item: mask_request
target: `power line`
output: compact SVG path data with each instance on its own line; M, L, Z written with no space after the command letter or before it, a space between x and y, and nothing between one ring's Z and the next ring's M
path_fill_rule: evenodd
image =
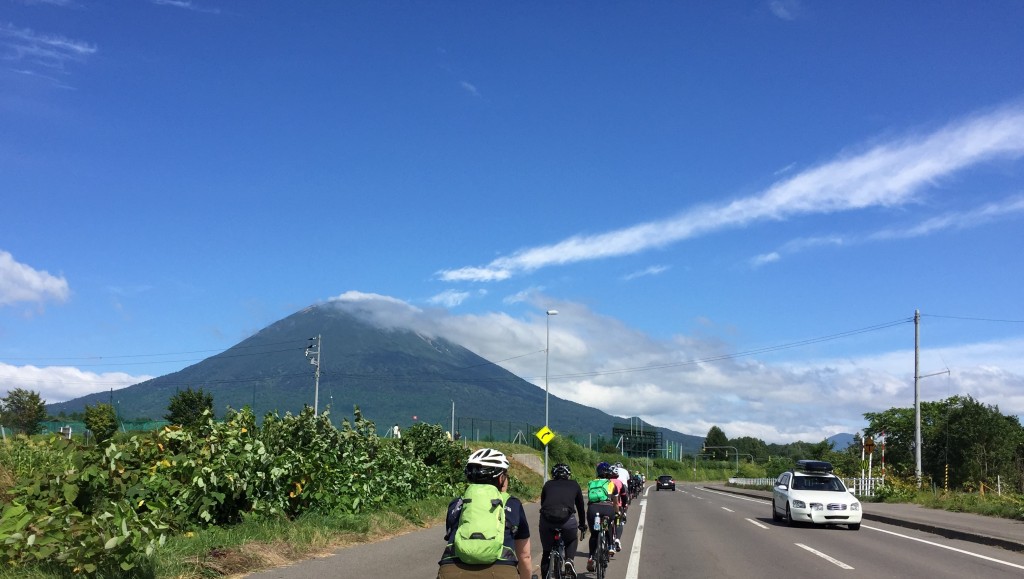
M929 317L951 319L974 321L996 322L1001 323L1024 323L1024 320L1019 320L999 319L975 317L928 314L921 313L921 317Z

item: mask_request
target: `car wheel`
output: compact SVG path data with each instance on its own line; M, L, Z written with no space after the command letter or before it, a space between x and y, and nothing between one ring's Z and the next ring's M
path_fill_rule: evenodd
M782 516L776 511L774 500L772 503L772 517L773 521L778 521L782 520Z
M786 522L789 526L796 526L796 522L793 520L789 503L787 501L785 518Z
M849 524L848 527L851 530L856 531L860 529L861 525L860 523L855 523L857 524Z

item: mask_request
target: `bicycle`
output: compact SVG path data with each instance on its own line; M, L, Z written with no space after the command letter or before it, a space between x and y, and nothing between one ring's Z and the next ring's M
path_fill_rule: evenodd
M576 579L576 575L575 571L571 566L571 562L567 561L565 555L565 543L562 537L562 528L555 528L553 531L554 535L552 547L549 553L548 570L544 579Z
M596 579L604 579L606 570L610 560L609 554L610 548L607 536L612 517L605 515L600 515L599 520L599 528L591 531L598 534L597 549L597 556L595 560ZM592 552L591 557L595 556Z

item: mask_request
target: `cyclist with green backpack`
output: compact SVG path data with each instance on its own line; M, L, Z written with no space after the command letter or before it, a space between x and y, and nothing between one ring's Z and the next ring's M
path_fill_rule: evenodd
M448 508L445 539L447 544L440 561L437 579L472 578L531 579L532 561L530 551L530 530L521 501L507 493L509 482L509 462L504 454L495 449L483 448L471 454L464 470L469 484L463 496L452 501Z
M588 483L587 493L588 497L587 524L594 531L596 517L605 517L614 518L618 511L619 500L615 486L610 480L616 476L608 462L602 462L597 465L596 472L597 478ZM589 543L590 554L587 564L588 573L595 571L595 558L598 545L598 533L591 532ZM607 545L614 545L614 526L608 525L606 531L608 538ZM614 551L608 554L613 555Z

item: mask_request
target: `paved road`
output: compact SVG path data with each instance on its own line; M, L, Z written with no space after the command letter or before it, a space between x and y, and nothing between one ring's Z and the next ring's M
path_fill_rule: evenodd
M644 500L635 502L623 538L623 550L608 569L608 579L627 579L673 577L781 577L804 576L813 568L815 576L830 576L843 569L828 557L856 570L861 577L893 576L912 577L995 577L1024 576L1024 524L1016 521L926 509L912 505L865 504L865 525L857 533L843 529L791 528L771 521L768 493L736 490L722 485L681 485L679 493L649 489ZM433 577L443 546L443 526L434 526L375 543L356 545L286 567L249 575L252 579L329 579L385 575L394 579ZM538 505L526 504L526 513L534 529L538 517ZM537 540L532 541L534 566L539 568L540 546ZM585 568L586 547L575 560L580 571Z

